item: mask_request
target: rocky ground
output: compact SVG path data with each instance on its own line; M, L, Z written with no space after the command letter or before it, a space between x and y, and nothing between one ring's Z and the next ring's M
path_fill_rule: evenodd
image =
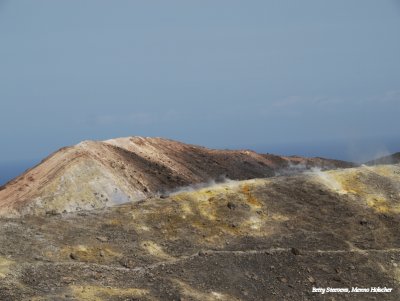
M192 191L179 192L163 198L153 198L102 209L60 214L52 212L15 218L0 218L0 300L280 300L399 300L400 296L400 165L373 166L242 181L231 181ZM312 287L360 288L381 287L393 288L391 293L312 293Z

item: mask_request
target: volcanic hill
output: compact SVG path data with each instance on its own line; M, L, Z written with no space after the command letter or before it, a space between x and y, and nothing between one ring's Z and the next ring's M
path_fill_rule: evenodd
M285 157L258 153L247 150L215 150L161 138L128 137L103 141L85 141L74 146L62 148L25 173L0 188L0 214L9 216L24 214L37 214L49 212L58 213L94 209L127 202L141 200L151 196L167 194L181 187L223 179L241 180L270 177L275 175L291 173L314 167L325 169L352 167L352 163L342 161L319 158Z

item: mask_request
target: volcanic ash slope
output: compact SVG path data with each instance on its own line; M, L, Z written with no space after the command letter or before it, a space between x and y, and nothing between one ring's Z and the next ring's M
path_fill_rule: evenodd
M346 162L319 158L283 157L261 154L250 151L236 151L214 150L160 138L129 137L103 141L86 141L74 146L61 149L24 174L0 188L0 214L9 216L24 214L42 214L48 212L58 213L93 209L142 199L192 184L206 182L223 177L238 180L269 177L289 167L306 167L319 166L323 168L348 167L353 165Z

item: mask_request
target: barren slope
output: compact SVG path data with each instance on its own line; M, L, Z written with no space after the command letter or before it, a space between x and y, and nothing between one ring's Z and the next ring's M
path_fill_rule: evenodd
M229 182L191 192L176 193L165 199L154 198L113 207L83 212L43 216L26 216L22 218L0 218L0 300L96 300L227 300L399 300L400 265L400 165L386 165L321 172L312 172L294 176ZM359 293L321 295L310 292L313 287L393 287L392 293L371 294Z
M72 147L63 148L46 159L42 163L0 188L0 214L15 215L30 213L59 212L68 212L85 209L102 208L108 205L117 204L171 191L175 188L208 181L224 177L241 180L255 178L262 178L271 176L285 168L319 166L323 168L350 167L350 163L319 158L311 159L296 157L283 157L261 154L250 151L234 151L214 150L160 138L131 137L111 140L102 142L86 141Z

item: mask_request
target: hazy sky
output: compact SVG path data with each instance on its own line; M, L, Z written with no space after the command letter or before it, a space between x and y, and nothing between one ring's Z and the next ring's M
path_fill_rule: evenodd
M8 1L0 0L0 162L41 158L62 146L74 144L86 139L101 139L133 135L160 136L218 148L249 147L264 151L337 157L349 159L377 152L400 150L400 4L394 0L342 0L326 1L316 0L232 1L172 1L28 0Z

